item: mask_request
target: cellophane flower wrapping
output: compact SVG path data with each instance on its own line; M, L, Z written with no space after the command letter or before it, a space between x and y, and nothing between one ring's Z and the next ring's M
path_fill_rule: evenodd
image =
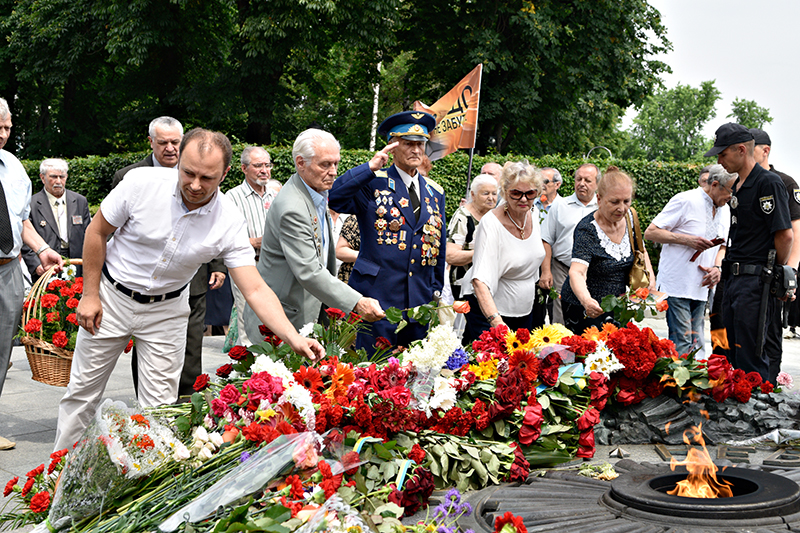
M36 531L48 531L48 525L55 530L65 528L84 519L98 515L137 481L153 472L171 460L178 441L170 429L150 417L141 414L122 403L106 399L97 411L94 420L85 431L73 450L69 453L46 522L39 525Z
M449 325L438 325L431 330L425 339L411 346L411 348L403 354L403 361L412 363L416 371L415 377L408 382L407 386L416 400L418 404L426 404L435 384L435 380L448 360L455 351L461 348L459 336Z

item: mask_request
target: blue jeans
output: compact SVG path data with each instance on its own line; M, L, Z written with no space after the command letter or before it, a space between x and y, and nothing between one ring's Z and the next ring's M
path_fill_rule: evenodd
M668 307L666 314L669 331L669 339L673 341L679 354L684 354L698 348L702 351L697 354L702 356L702 352L704 345L704 321L705 301L673 297L667 297Z

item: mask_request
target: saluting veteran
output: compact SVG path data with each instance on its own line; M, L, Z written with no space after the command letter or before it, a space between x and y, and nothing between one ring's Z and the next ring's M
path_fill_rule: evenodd
M369 161L348 171L336 180L330 192L329 206L337 212L356 214L361 236L361 248L348 283L360 293L377 299L383 308L392 307L403 309L429 303L434 297L434 293L442 290L445 264L445 197L442 187L417 172L425 154L425 145L436 125L434 117L428 113L407 111L390 116L378 127L379 134L386 135L390 143ZM384 319L373 324L371 330L358 335L357 345L371 353L374 349L374 337L381 336L396 344L405 346L426 334L426 326L412 322L398 334L394 333L396 326ZM386 169L380 168L388 162L389 154L394 155L394 164Z

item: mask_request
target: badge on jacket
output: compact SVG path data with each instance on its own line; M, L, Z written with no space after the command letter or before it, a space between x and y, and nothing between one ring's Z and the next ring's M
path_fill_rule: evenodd
M72 224L75 225L82 225L82 216L80 215L73 215L72 218Z

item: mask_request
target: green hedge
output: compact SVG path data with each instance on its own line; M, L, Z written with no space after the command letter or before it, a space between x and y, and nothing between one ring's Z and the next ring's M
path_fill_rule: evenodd
M540 167L553 167L559 169L565 180L559 192L565 197L573 192L573 174L580 165L588 161L597 164L602 170L613 164L635 178L637 189L634 204L641 217L642 231L646 228L671 197L677 193L697 186L696 178L701 167L695 163L654 162L639 160L597 159L586 160L576 157L552 155L528 161ZM149 152L135 152L104 157L94 156L70 159L68 188L86 196L92 206L97 206L109 191L114 172L145 157ZM468 171L469 159L465 152L453 153L442 160L434 162L430 176L445 189L447 214L453 213L464 195ZM285 182L294 171L290 147L275 146L268 148L274 165L273 177ZM368 161L374 153L366 150L343 150L341 154L340 172ZM222 185L222 190L226 191L240 183L244 178L239 165L239 155L245 145L234 145L234 159L231 170ZM488 162L504 163L525 158L517 155L501 156L474 157L472 176L477 175L482 165ZM38 176L39 161L22 161L34 184L35 191L41 189L41 182ZM657 261L657 251L648 243L653 261Z

